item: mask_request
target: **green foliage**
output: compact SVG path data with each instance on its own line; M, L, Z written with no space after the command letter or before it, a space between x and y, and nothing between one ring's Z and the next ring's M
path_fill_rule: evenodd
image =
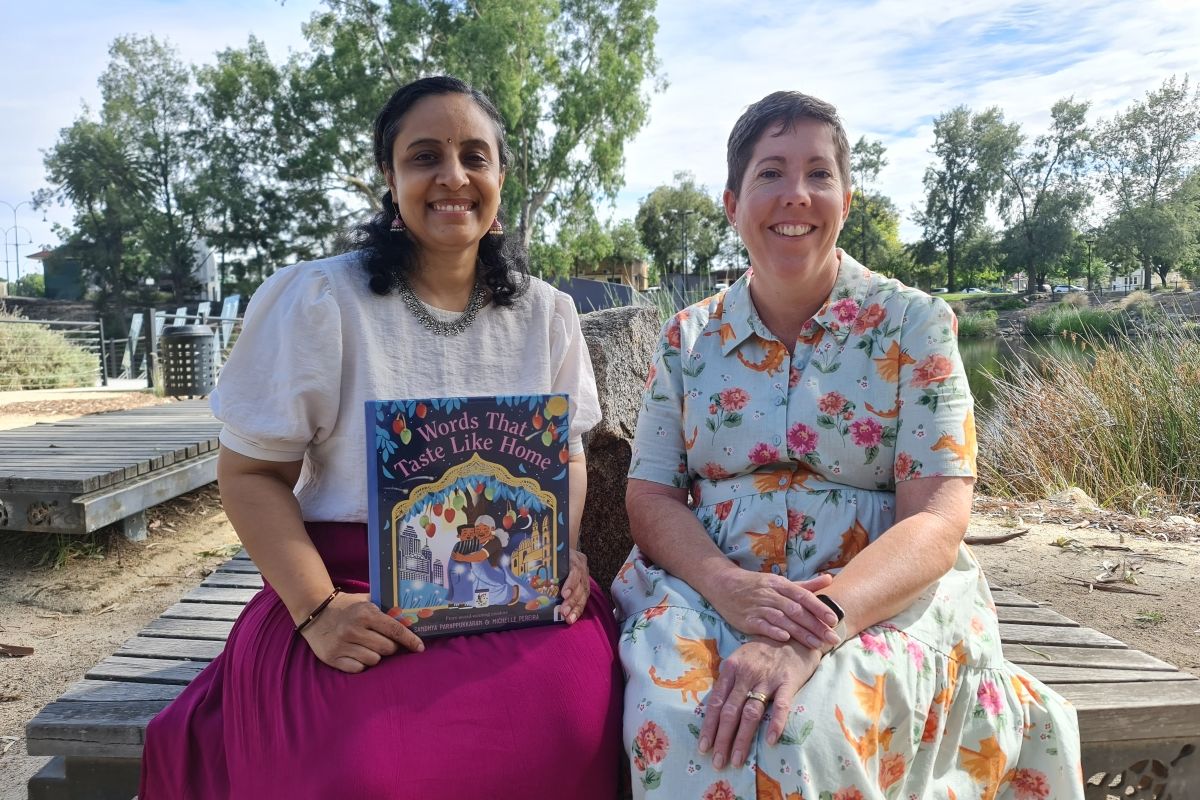
M997 332L997 311L986 310L967 312L958 316L958 338L979 338L995 336Z
M39 273L32 273L21 277L13 282L9 289L9 293L14 296L23 297L43 297L45 294L45 285L44 276Z
M713 261L721 249L722 238L729 226L722 208L707 192L706 187L697 185L691 172L676 172L674 186L658 186L641 202L635 221L642 242L660 274L670 272L707 274Z
M0 305L0 391L75 387L94 385L98 376L99 364L96 356L71 344L63 335L45 326L24 322L20 316L6 311Z
M1064 335L1091 336L1105 336L1125 332L1130 328L1131 317L1127 314L1117 310L1078 308L1069 304L1061 303L1048 310L1032 314L1026 321L1026 333L1037 336Z
M1143 288L1150 289L1153 272L1158 272L1164 286L1170 269L1190 262L1196 252L1200 226L1200 209L1195 201L1200 196L1195 175L1200 159L1200 144L1195 135L1200 126L1200 90L1191 88L1187 75L1180 81L1174 77L1101 127L1094 152L1104 189L1112 209L1100 238L1100 251L1112 262L1128 268L1140 265L1143 270Z
M1018 360L1008 376L994 382L991 411L980 416L979 425L981 490L989 494L1034 499L1068 486L1077 486L1106 506L1136 512L1140 499L1160 493L1185 505L1200 502L1200 418L1200 338L1184 323L1168 322L1157 326L1152 336L1122 336L1114 343L1094 334L1076 338L1091 356L1081 362L1069 359Z
M1027 286L1030 293L1044 281L1048 268L1070 252L1075 240L1075 223L1090 201L1084 170L1087 157L1090 132L1086 124L1088 102L1075 102L1069 98L1057 101L1052 108L1050 130L1027 144L1015 123L1011 129L1011 155L1003 161L1004 190L999 193L999 210L1011 225L1004 238L1004 249L1011 264L1027 273Z
M995 107L976 114L965 106L959 106L935 118L933 154L937 160L925 172L926 206L915 215L915 221L923 227L925 243L946 255L947 287L952 291L958 287L957 271L960 243L985 220L987 202L1001 185L1003 163L1011 156L1016 128L1004 124L1002 111Z

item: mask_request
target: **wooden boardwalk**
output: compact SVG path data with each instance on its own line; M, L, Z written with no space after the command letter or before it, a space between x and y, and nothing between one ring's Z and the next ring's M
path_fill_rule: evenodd
M190 400L165 405L91 415L74 419L0 431L0 530L58 533L86 533L115 522L121 522L128 537L138 539L145 535L144 509L214 481L220 424L211 414L207 400Z
M1079 714L1086 775L1105 774L1104 785L1089 785L1088 798L1103 799L1110 790L1124 798L1200 798L1200 679L1009 591L993 589L1005 655L1073 702ZM145 727L224 647L225 639L242 608L262 586L262 578L244 552L222 565L195 589L90 671L58 700L44 708L26 727L28 754L56 756L29 786L41 797L67 797L73 769L80 779L109 781L116 791L96 797L129 798L136 789Z

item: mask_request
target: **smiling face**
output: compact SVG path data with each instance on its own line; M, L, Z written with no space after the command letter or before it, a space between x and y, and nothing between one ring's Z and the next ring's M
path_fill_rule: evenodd
M831 287L837 268L836 240L850 209L851 189L840 177L833 131L826 122L801 118L788 131L777 125L766 131L755 144L737 194L726 189L723 199L727 215L738 231L748 251L756 280L761 278L777 291L795 287L796 280L821 284L827 278Z
M412 238L424 253L461 253L466 250L475 251L496 217L499 208L504 175L501 167L497 131L493 122L469 95L453 93L425 97L414 104L402 119L392 147L391 162L385 173L389 188Z

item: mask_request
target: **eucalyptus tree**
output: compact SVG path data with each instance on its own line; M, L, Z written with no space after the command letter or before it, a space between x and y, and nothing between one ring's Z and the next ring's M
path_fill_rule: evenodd
M898 211L891 199L884 195L872 191L872 187L882 169L888 163L885 157L886 149L880 140L869 141L864 137L860 137L851 150L852 205L839 244L857 260L873 269L878 269L878 260L887 246L887 227L894 218L898 224Z
M956 271L959 260L959 248L962 240L981 225L985 217L988 202L1001 185L1003 162L1011 155L1014 127L1004 123L1002 111L994 107L975 114L967 106L959 106L934 118L935 141L931 151L937 159L927 168L924 178L926 201L924 210L915 212L914 219L923 229L923 240L944 254L948 288L952 291L958 287Z
M1112 207L1103 238L1110 256L1130 258L1142 267L1144 288L1151 289L1152 274L1157 270L1164 285L1169 268L1188 256L1186 248L1196 242L1193 208L1182 195L1188 174L1200 164L1200 91L1192 87L1186 74L1182 80L1173 77L1103 125L1095 140L1094 156L1100 167L1101 184Z
M1027 292L1032 293L1044 282L1049 267L1068 255L1074 243L1076 226L1080 215L1091 203L1085 173L1089 152L1089 132L1086 119L1089 103L1066 98L1055 103L1051 110L1051 123L1048 131L1029 142L1014 124L1011 130L1013 156L1002 161L1003 189L999 194L998 207L1010 226L1004 238L1005 249L1012 263L1027 273Z
M307 127L304 160L323 163L328 174L336 174L343 187L377 208L380 187L370 156L368 121L393 89L415 78L434 73L453 74L480 88L494 100L506 121L513 154L503 192L504 202L528 246L541 219L570 215L594 197L613 197L623 184L624 146L646 123L650 99L646 87L661 88L653 42L657 27L652 0L407 0L383 4L367 0L326 0L327 9L314 15L305 30L312 51L299 59L290 87L296 116Z
M696 184L694 176L688 172L676 172L673 185L660 185L641 201L635 220L642 243L648 251L660 276L669 272L707 274L721 247L728 224L722 208L703 186Z

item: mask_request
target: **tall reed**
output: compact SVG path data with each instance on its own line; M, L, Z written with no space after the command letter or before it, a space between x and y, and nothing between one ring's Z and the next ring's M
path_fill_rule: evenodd
M981 413L979 424L981 490L994 495L1036 499L1068 486L1080 487L1104 506L1137 512L1146 498L1161 494L1185 506L1200 506L1200 340L1185 323L1167 321L1140 335L1119 334L1114 341L1092 333L1082 337L1092 356L1084 362L1019 357L1006 375L994 381L991 411Z

